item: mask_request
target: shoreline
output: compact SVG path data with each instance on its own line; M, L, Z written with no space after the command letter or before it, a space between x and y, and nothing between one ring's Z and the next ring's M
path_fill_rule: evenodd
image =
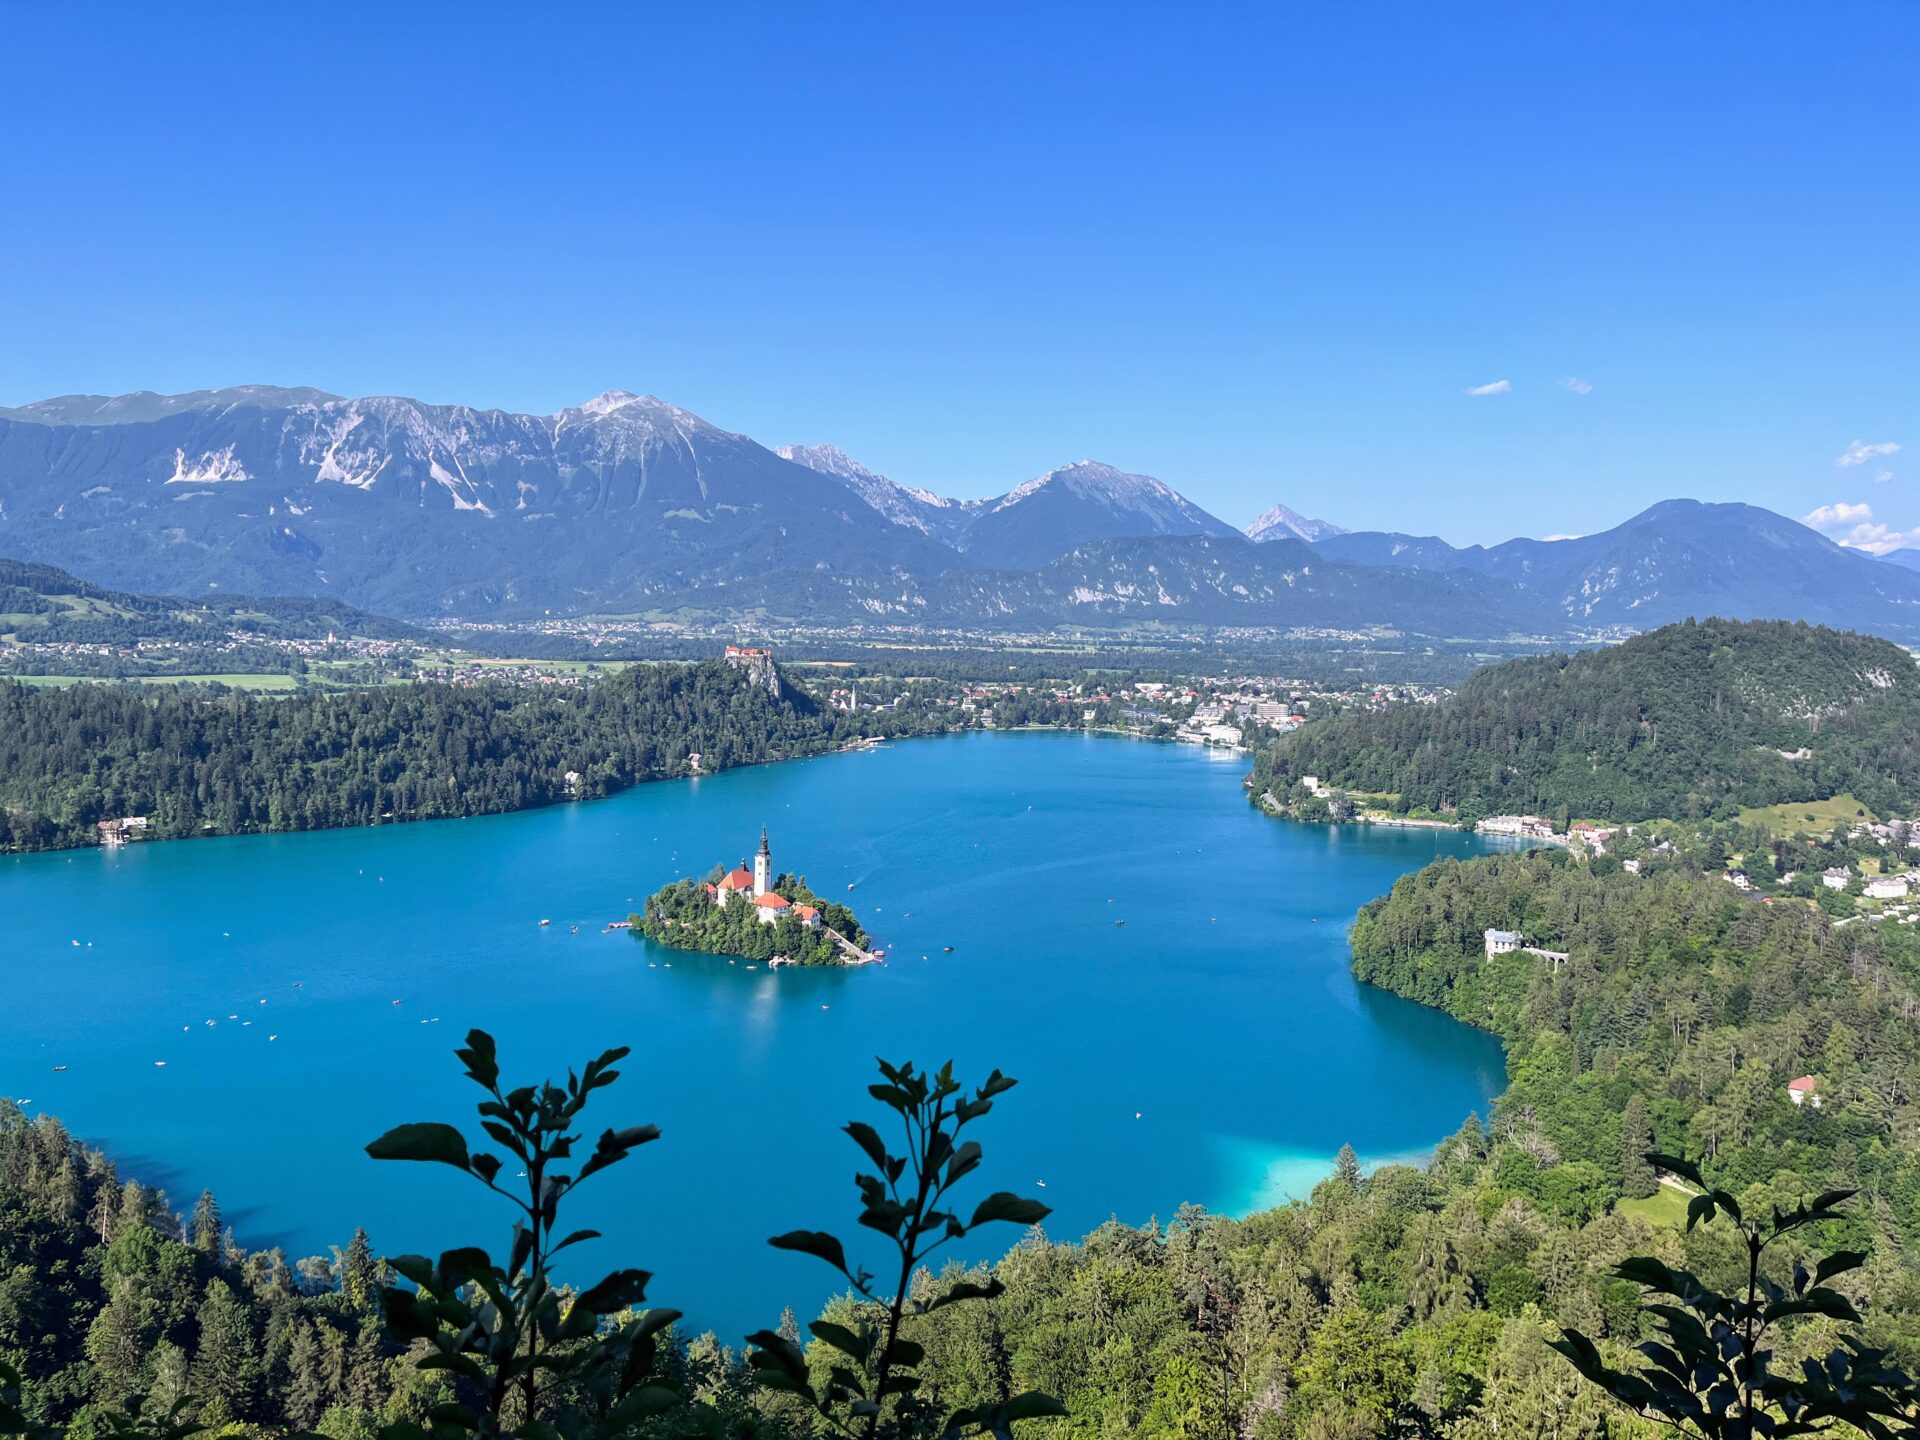
M189 835L173 835L116 844L100 842L0 850L0 861L24 859L30 856L122 851L131 848L219 839L235 839L380 829L398 825L458 822L524 813L570 805L590 805L615 798L642 786L715 777L726 773L842 755L865 753L893 743L977 734L1023 734L1044 733L1178 744L1172 737L1154 737L1101 727L1031 724L1005 727L967 726L888 736L861 736L811 751L711 769L704 767L637 779L598 796L545 799L506 808L479 810L466 814L396 816L367 824L233 830L203 829ZM1227 750L1219 746L1195 746L1210 751Z

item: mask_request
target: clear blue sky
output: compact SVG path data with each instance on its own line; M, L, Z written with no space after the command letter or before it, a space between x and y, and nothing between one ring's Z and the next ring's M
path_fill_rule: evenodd
M1747 500L1800 516L1823 504L1871 505L1873 525L1920 526L1920 11L1910 0L1820 4L1127 5L61 6L3 1L0 94L9 211L0 224L0 404L60 393L273 382L546 412L616 387L652 392L768 443L832 441L893 478L967 496L994 493L1060 462L1090 456L1157 475L1237 524L1274 499L1354 527L1438 532L1459 542L1599 529L1669 495ZM1906 447L1836 465L1851 443Z

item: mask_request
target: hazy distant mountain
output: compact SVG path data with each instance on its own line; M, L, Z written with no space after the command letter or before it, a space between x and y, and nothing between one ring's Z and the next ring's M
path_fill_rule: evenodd
M1030 569L1044 564L1078 546L1102 539L1194 534L1226 536L1237 532L1154 477L1131 474L1092 460L1059 467L996 498L966 501L948 499L926 490L902 486L866 468L835 446L782 446L775 453L840 480L882 515L952 545L978 563L998 569Z
M1054 469L987 503L967 526L958 543L962 553L996 569L1039 567L1079 546L1106 539L1176 535L1238 536L1238 532L1153 477L1130 474L1096 461L1088 460Z
M1478 546L1459 549L1436 537L1387 532L1358 531L1341 533L1315 542L1315 548L1330 559L1345 563L1429 570L1480 569L1473 557L1484 555L1484 548Z
M1243 532L1251 541L1262 542L1282 538L1290 538L1313 542L1347 534L1344 528L1325 521L1306 517L1283 504L1276 504L1263 511Z
M1516 539L1496 546L1456 549L1434 538L1372 533L1347 534L1318 543L1315 548L1330 560L1398 568L1469 571L1508 582L1544 601L1551 610L1575 626L1652 628L1691 616L1739 619L1788 618L1883 633L1920 631L1920 578L1838 545L1798 522L1750 505L1672 500L1654 506L1611 530L1571 540Z
M70 395L39 401L17 409L0 408L0 418L13 418L57 425L102 425L145 422L184 412L228 410L236 407L279 408L336 401L342 398L310 387L237 386L168 396L146 390L118 396Z
M356 400L252 387L190 396L48 401L0 416L0 553L76 568L118 589L200 594L213 587L257 593L331 594L375 610L407 615L594 608L647 609L701 584L780 569L885 570L904 565L933 573L960 562L952 551L854 501L843 483L782 459L757 444L656 399L615 391L550 417L384 397Z
M389 397L343 399L316 390L245 387L180 396L70 396L0 412L0 554L65 567L112 588L141 593L315 595L394 615L480 618L602 613L828 624L909 623L1008 628L1161 622L1173 625L1400 629L1443 636L1566 633L1653 627L1688 616L1802 619L1903 637L1920 636L1920 576L1899 555L1884 564L1754 506L1668 502L1598 536L1457 549L1435 538L1343 532L1277 506L1254 525L1259 545L1155 479L1088 460L1051 471L993 500L956 501L886 480L828 445L773 451L660 400L617 390L543 417Z
M961 568L934 576L773 576L730 584L726 590L740 608L756 613L811 616L821 623L921 624L983 630L1024 630L1066 625L1094 628L1141 626L1354 629L1380 627L1437 637L1499 637L1541 630L1539 605L1512 586L1482 578L1336 565L1296 540L1255 544L1236 534L1112 538L1087 543L1037 569Z
M951 544L987 502L951 500L924 489L900 485L858 463L833 444L817 445L782 445L773 452L783 458L837 479L887 519Z
M1910 570L1920 570L1920 549L1908 548L1901 548L1881 554L1877 558L1882 561Z

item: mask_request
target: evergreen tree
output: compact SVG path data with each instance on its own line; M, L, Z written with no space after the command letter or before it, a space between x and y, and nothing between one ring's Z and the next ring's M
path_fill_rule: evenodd
M1648 1198L1658 1191L1658 1182L1652 1166L1645 1156L1653 1149L1653 1138L1644 1097L1637 1093L1629 1098L1622 1114L1620 1156L1620 1187L1622 1195L1631 1198Z
M143 1298L131 1277L115 1277L108 1303L96 1314L86 1334L85 1353L97 1376L95 1397L109 1404L118 1403L140 1387L150 1339L148 1331L151 1307Z
M329 1395L323 1372L323 1352L312 1325L297 1321L293 1328L287 1355L285 1385L280 1397L288 1422L303 1430L312 1430L325 1412Z
M349 1306L361 1315L371 1313L376 1305L380 1280L380 1268L373 1255L369 1240L364 1229L357 1227L338 1263L341 1291Z
M208 1284L206 1296L197 1313L199 1336L191 1371L193 1390L203 1403L202 1419L216 1426L248 1418L256 1373L254 1337L248 1315L224 1280L215 1279Z
M1357 1191L1363 1183L1363 1174L1356 1153L1350 1143L1343 1144L1336 1158L1333 1175L1334 1180L1349 1190Z
M138 1181L128 1180L122 1188L113 1224L113 1232L116 1240L130 1230L138 1228L151 1228L151 1204L148 1193Z
M214 1196L210 1190L203 1190L196 1202L191 1225L191 1242L196 1249L208 1255L218 1254L221 1249L222 1229L220 1211Z

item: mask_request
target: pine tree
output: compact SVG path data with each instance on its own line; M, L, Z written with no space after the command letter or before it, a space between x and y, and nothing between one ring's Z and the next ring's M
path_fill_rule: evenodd
M254 1335L246 1312L223 1279L209 1282L205 1299L198 1310L199 1340L192 1366L193 1389L203 1402L202 1420L216 1426L246 1418L249 1409L256 1372Z
M151 1202L147 1191L138 1181L128 1180L122 1188L113 1224L113 1232L116 1238L135 1228L151 1228Z
M1363 1174L1355 1152L1350 1143L1342 1146L1336 1157L1333 1178L1348 1189L1358 1191L1363 1181Z
M222 1235L220 1211L214 1196L210 1190L202 1190L194 1209L191 1227L192 1243L195 1249L210 1255L219 1253Z
M346 1360L346 1399L351 1405L370 1412L378 1411L385 1402L390 1388L385 1351L379 1321L367 1320L361 1324Z
M1658 1183L1652 1165L1645 1157L1653 1147L1653 1139L1645 1101L1641 1095L1635 1094L1629 1098L1622 1114L1620 1152L1620 1184L1622 1195L1631 1198L1648 1198L1658 1191Z
M293 1329L287 1356L287 1381L281 1399L287 1420L298 1429L308 1431L317 1425L325 1410L328 1396L323 1373L324 1356L312 1326L304 1322L297 1322Z
M148 1321L152 1306L144 1300L131 1276L116 1277L109 1300L94 1318L86 1335L85 1352L96 1373L95 1399L117 1404L138 1387L148 1347Z
M368 1237L363 1229L357 1227L339 1263L341 1290L349 1305L360 1314L368 1313L375 1307L380 1277L379 1266L373 1255Z

